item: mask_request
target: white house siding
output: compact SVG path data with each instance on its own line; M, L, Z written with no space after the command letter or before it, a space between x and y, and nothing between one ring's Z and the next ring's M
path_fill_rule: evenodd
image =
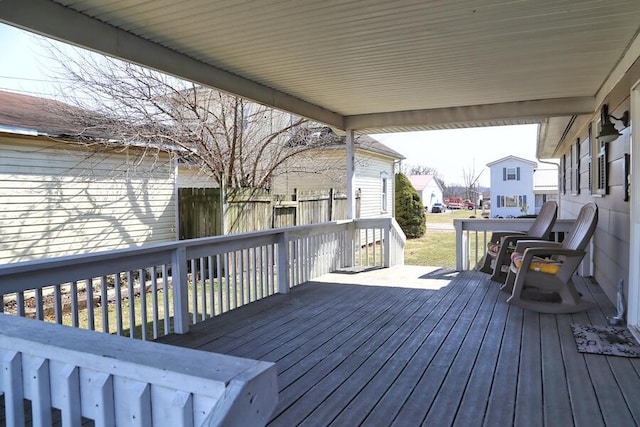
M535 199L533 191L533 171L536 164L532 162L512 156L497 160L488 164L490 168L491 202L491 217L499 216L506 217L511 216L516 217L524 214L522 207L505 207L498 199L502 197L522 197L523 204L527 206L526 214L534 214ZM505 169L512 168L516 171L516 180L505 180Z
M379 216L388 217L393 216L394 190L395 177L394 173L393 160L387 157L377 155L373 153L363 152L356 152L354 188L360 191L360 218L381 217ZM382 204L382 174L386 174L388 186L387 203L387 209L383 211Z
M135 246L150 243L174 240L176 218L174 188L174 168L168 155L164 154L142 156L139 150L107 150L97 147L91 151L68 143L30 137L0 135L0 264L50 257Z
M575 218L583 205L589 202L595 202L598 206L599 219L597 228L592 241L590 257L587 261L587 269L581 273L593 276L612 302L616 302L616 286L619 280L623 279L625 283L625 292L628 294L630 228L630 202L625 200L625 154L630 153L630 134L631 127L621 130L620 122L614 122L623 135L608 144L607 156L608 172L608 184L606 194L598 194L596 178L592 179L590 188L589 171L597 162L597 150L591 149L594 154L593 161L589 162L590 141L594 141L598 130L599 113L592 118L592 131L590 140L588 127L581 129L573 129L574 133L564 140L572 142L563 146L560 154L565 157L561 180L559 218ZM620 117L624 111L629 109L629 91L614 91L608 101L613 116ZM575 160L575 147L578 139L580 140L579 165ZM575 181L576 173L580 177L579 188ZM640 78L640 71L635 79ZM573 151L574 159L570 157Z
M212 178L208 175L199 167L194 167L186 165L180 165L178 168L178 175L176 181L178 188L218 188L219 184Z
M371 217L390 216L393 214L394 194L394 159L364 150L356 149L355 162L355 173L354 188L360 191L360 217L364 218ZM318 150L310 159L306 160L310 172L300 172L298 166L294 172L279 173L272 181L272 192L279 194L292 194L295 188L299 191L327 190L332 188L338 191L346 191L346 151L342 149L330 150ZM386 173L388 186L387 211L382 211L382 173Z
M283 167L279 168L272 181L271 189L273 193L280 194L292 194L295 190L302 191L311 191L335 189L339 191L346 191L346 153L344 149L325 149L314 151L308 155L306 154L301 155L302 159L298 161L286 163Z

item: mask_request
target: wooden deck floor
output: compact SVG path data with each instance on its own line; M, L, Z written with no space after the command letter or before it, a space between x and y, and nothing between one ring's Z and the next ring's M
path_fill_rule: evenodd
M577 353L570 323L604 324L614 310L598 286L581 280L580 291L598 304L597 309L574 315L547 315L525 311L506 303L506 295L481 272L444 274L440 271L427 272L410 281L403 279L402 270L386 271L389 286L379 286L371 272L348 276L324 276L325 281L303 284L286 295L278 295L198 325L187 335L166 337L162 342L209 351L275 362L279 373L279 404L270 422L271 426L356 426L474 425L591 426L606 425L627 426L640 424L640 359ZM344 278L355 284L338 283Z

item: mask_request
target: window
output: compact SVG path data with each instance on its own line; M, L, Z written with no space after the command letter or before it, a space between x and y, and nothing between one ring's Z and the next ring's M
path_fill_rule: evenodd
M382 184L381 193L381 211L386 212L388 211L388 175L385 171L380 174L381 178L381 186Z
M526 195L518 195L514 196L497 196L497 207L513 207L520 208L526 206L527 199Z
M520 168L518 167L506 167L508 168L503 168L503 180L507 181L511 181L520 180Z

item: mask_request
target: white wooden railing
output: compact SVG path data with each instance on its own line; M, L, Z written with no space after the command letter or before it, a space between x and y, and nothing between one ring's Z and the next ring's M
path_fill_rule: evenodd
M476 219L454 219L454 226L456 233L456 270L461 271L475 268L481 261L486 252L487 244L490 241L492 232L504 231L525 232L529 229L534 220L530 218L518 218L490 219L478 218ZM552 238L557 240L562 238L563 234L569 230L575 220L562 220L558 219L555 223L552 229Z
M97 425L134 425L133 414L142 425L195 425L205 420L208 425L260 425L266 423L276 399L274 372L268 364L142 342L171 332L186 333L190 325L273 294L288 292L290 288L339 268L354 266L373 266L386 267L402 263L405 237L394 219L351 220L219 237L196 239L111 251L5 265L0 266L0 320L0 392L4 393L9 425L19 425L24 399L31 400L33 416L47 426L52 408L59 408L62 418L74 421L63 425L75 425L80 416L100 421ZM123 336L142 340L131 341ZM20 318L31 317L40 321Z
M94 421L96 426L254 426L265 425L277 404L277 372L272 363L251 360L187 349L149 342L136 341L135 345L127 338L104 334L38 321L0 314L0 392L4 394L4 423L9 426L23 426L28 419L33 426L48 426L52 425L79 426L86 419ZM25 399L31 401L31 413L25 419Z
M11 264L0 266L0 309L21 316L147 340L173 332L185 333L190 325L276 293L285 293L292 287L339 268L357 265L386 267L401 263L403 258L404 235L395 221L389 217L336 222L158 244L126 249Z

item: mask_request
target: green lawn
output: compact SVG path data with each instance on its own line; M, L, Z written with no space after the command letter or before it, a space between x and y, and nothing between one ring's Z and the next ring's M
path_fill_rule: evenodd
M455 231L436 231L428 229L426 233L423 237L416 239L408 239L405 248L405 264L410 265L433 266L438 266L455 268L456 264L455 251ZM474 210L455 210L444 213L427 213L426 218L427 224L434 223L442 224L449 223L453 226L453 219L458 218L468 218L474 215ZM481 210L476 210L476 217L481 217Z

